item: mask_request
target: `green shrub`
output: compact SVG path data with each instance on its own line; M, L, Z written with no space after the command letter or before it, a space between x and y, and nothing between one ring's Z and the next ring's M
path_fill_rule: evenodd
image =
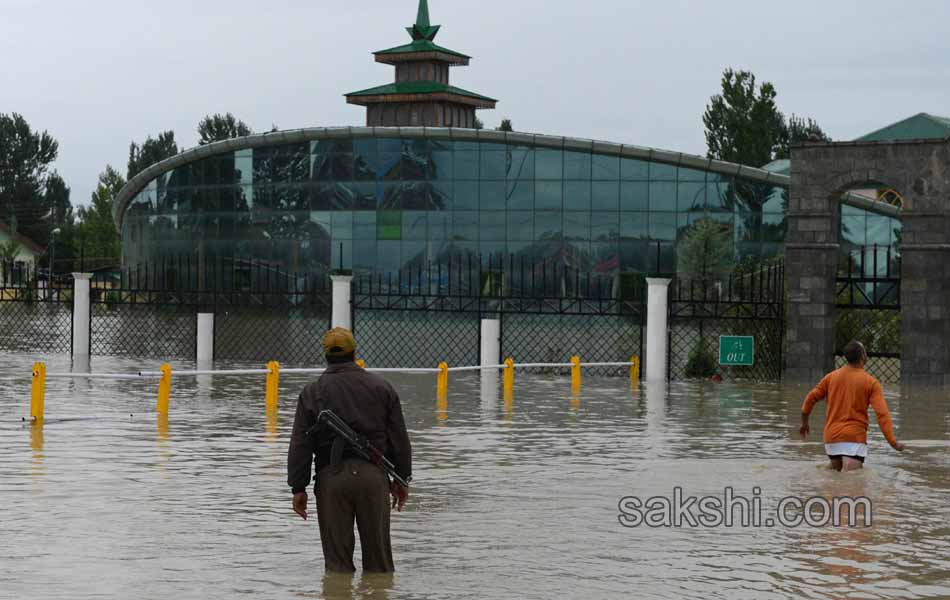
M696 378L707 379L716 374L717 370L716 358L701 339L690 354L685 371L686 378Z

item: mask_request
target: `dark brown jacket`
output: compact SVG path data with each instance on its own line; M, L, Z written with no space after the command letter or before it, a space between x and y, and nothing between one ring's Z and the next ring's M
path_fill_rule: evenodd
M334 439L321 433L307 435L322 410L331 410L357 432L363 435L393 463L398 474L408 480L411 475L411 448L398 395L389 383L379 376L368 372L351 362L329 366L318 380L306 386L299 396L288 455L288 483L295 493L305 490L312 477L311 467L316 463L316 471L329 464L330 447Z

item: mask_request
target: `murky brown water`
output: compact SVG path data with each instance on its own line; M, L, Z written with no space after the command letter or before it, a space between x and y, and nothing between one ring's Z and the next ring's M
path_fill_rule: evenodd
M0 382L0 598L278 598L282 597L375 598L950 598L950 402L944 396L901 398L894 389L887 395L899 435L911 448L901 456L889 449L873 423L867 470L843 475L826 471L819 436L823 413L813 416L813 442L800 443L795 432L803 389L776 386L678 385L631 390L627 381L586 378L581 396L572 398L567 377L518 375L514 400L508 405L494 388L483 394L476 375L452 377L447 411L436 406L434 376L391 376L401 393L414 444L416 481L408 510L393 517L396 576L324 577L316 521L302 522L291 513L284 462L295 397L305 379L283 377L279 415L265 415L262 378L176 379L167 428L154 415L155 383L50 380L47 395L47 422L41 434L18 422L29 410L28 380ZM722 495L726 485L747 496L758 486L766 513L784 496L867 496L874 502L872 527L624 528L618 520L618 501L625 496L670 496L677 485L688 495ZM25 355L0 354L0 377L28 374L31 360ZM131 372L155 364L97 360L93 370ZM50 370L68 369L68 364L52 361Z

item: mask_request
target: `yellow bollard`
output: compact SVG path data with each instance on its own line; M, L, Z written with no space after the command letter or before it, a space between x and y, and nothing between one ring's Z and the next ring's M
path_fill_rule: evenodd
M365 360L359 359L360 360L356 360L356 365L363 369L367 368L366 367L366 363Z
M449 368L447 363L443 361L438 366L440 371L437 377L437 398L446 398L447 394L449 375L448 368Z
M570 361L573 366L571 368L571 380L572 390L576 392L580 390L581 384L581 361L580 357L575 355L576 356L571 357Z
M265 387L265 404L267 408L277 407L279 402L279 384L280 364L276 361L270 361L267 365L268 372Z
M638 386L640 379L640 359L638 355L633 355L630 359L631 366L630 367L630 380L632 386Z
M441 362L438 367L440 371L437 376L437 394L436 417L438 421L444 421L448 419L448 404L447 399L448 377L448 366L446 362Z
M167 416L169 411L169 403L172 379L172 369L169 363L165 363L160 368L162 376L159 382L157 404L157 412L161 415Z
M513 358L509 357L504 361L505 367L503 374L503 395L506 402L510 401L513 397L513 392L515 373L515 365Z
M39 362L34 364L32 372L31 399L30 416L34 423L42 426L45 416L45 390L47 369L45 363Z

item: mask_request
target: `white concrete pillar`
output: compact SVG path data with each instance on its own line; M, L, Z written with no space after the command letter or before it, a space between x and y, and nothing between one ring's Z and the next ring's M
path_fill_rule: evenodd
M668 369L668 289L672 279L660 278L647 278L648 288L647 309L646 382L657 382L666 381Z
M72 324L73 328L72 345L72 357L88 357L90 353L90 307L91 299L90 295L91 273L73 273L74 282L73 293L73 315Z
M332 297L331 328L341 327L352 330L351 291L352 276L346 276L339 275L335 276L331 276L332 286Z
M198 313L197 322L196 359L199 364L209 364L213 362L214 358L214 313Z
M481 335L480 366L495 365L501 364L501 350L500 346L501 336L501 321L498 319L481 319Z

